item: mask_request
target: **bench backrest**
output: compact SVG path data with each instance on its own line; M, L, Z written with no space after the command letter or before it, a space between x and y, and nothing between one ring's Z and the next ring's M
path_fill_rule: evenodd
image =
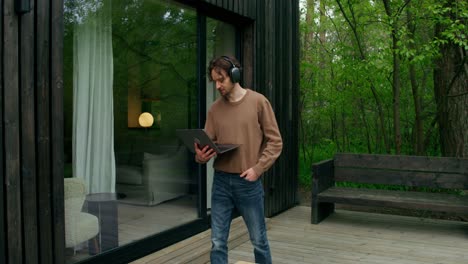
M468 189L468 159L458 158L393 155L352 154L344 154L340 153L335 155L334 160L334 171L335 181L346 181L360 183L367 183L421 187L452 189Z

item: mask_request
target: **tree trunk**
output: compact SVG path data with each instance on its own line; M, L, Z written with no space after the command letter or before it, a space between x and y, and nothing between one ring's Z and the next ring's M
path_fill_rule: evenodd
M325 12L326 12L325 8L325 4L324 0L318 0L321 2L319 3L320 9L319 8L320 16L320 20L321 29L319 33L320 42L324 47L326 44L327 40L326 36L326 32L323 28L323 26L326 20ZM319 49L319 55L320 57L318 58L319 62L319 66L321 74L319 72L320 76L319 79L319 83L323 83L324 79L325 79L324 72L326 60L326 55L325 50L326 49L323 48Z
M450 41L448 43L440 46L440 51L441 55L436 61L436 67L434 70L434 85L440 136L441 151L443 156L458 157L468 157L468 66L466 60L466 50ZM437 24L435 30L436 37L443 39L442 33L445 29L445 25ZM450 14L452 21L456 19L454 13Z
M391 22L392 27L391 31L392 41L393 70L392 88L393 90L393 122L395 142L395 151L397 155L401 153L401 135L400 112L400 64L400 60L399 56L397 52L399 48L398 43L399 40L397 35L398 23L398 19L399 15L394 15L391 8L389 0L383 0L383 2L387 16Z
M346 116L344 111L344 107L342 105L341 108L341 119L342 137L342 141L343 151L348 152L349 152L349 147L347 143L347 139L346 122Z
M304 52L304 55L307 61L310 62L312 61L311 57L310 57L312 54L308 52L312 46L313 41L314 37L314 33L311 29L315 28L314 25L314 18L313 13L314 15L314 10L315 0L307 0L307 8L306 19L307 31L305 34L303 47L306 52Z
M332 125L333 135L333 139L336 144L338 153L339 152L343 152L342 151L339 139L338 132L337 124L338 120L337 118L336 107L333 112Z
M372 149L371 144L369 127L366 116L364 105L362 98L359 98L359 106L361 113L361 117L362 121L364 124L364 126L366 134L366 140L368 153L370 154L372 153Z
M396 30L392 30L393 62L393 80L392 84L393 92L393 116L394 128L395 146L395 150L397 155L401 154L401 134L400 113L400 91L401 87L400 82L400 61L399 57L397 53L398 45L398 40L394 31Z
M416 78L416 72L414 64L410 64L409 72L412 91L413 97L415 116L415 139L414 150L416 155L424 155L424 147L423 143L424 139L423 122L421 115L422 110L421 109L421 102L419 93L419 89Z
M308 163L313 160L313 148L309 152L309 148L313 139L313 131L310 131L310 127L306 121L305 123L305 114L304 112L308 106L307 104L314 88L315 78L314 72L306 69L302 73L301 79L305 80L304 81L304 85L301 90L299 110L299 115L301 136L302 146L301 144L302 154L305 162ZM313 63L314 57L313 45L314 33L312 30L314 28L313 23L314 25L313 16L314 8L313 8L315 0L307 0L307 8L306 19L307 29L302 40L302 58L301 60L307 63Z
M423 131L424 127L422 118L421 97L419 93L419 88L416 76L415 64L411 60L414 58L410 58L409 69L409 76L411 84L413 99L415 115L415 124L414 151L416 155L424 155L424 133ZM413 38L415 37L415 32L416 30L415 25L412 14L407 8L407 27ZM414 41L408 44L410 49L414 50L415 46Z
M468 157L468 90L467 75L463 65L467 65L463 58L462 49L454 44L446 44L441 49L442 56L437 60L434 72L434 85L438 116L439 129L440 135L441 151L443 156L456 157Z

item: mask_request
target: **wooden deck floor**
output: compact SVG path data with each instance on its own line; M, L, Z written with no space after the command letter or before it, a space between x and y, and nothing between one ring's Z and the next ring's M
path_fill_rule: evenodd
M269 229L268 234L274 263L314 263L325 264L330 263L343 264L354 263L377 264L386 263L399 264L448 263L446 264L468 263L468 223L453 221L426 219L411 217L339 210L331 216L318 225L310 225L310 207L298 206L268 220ZM190 253L193 260L197 259L196 263L206 263L209 249L209 230L207 233L201 234L203 242L201 247L186 249L198 239L194 237L134 262L134 263L195 263L183 257ZM239 230L246 227L242 224L232 223L239 226L236 230L238 238L236 243L231 243L229 254L229 263L240 261L254 262L251 244L245 235L240 241ZM200 258L194 258L199 253L204 255ZM161 262L163 256L166 261Z

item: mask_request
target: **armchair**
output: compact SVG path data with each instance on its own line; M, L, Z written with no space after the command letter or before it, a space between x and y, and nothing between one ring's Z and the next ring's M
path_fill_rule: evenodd
M86 194L85 182L81 179L75 178L64 178L64 194L65 202L64 200L65 224L65 234L66 248L70 248L95 237L99 232L99 226L97 217L88 213L82 212L82 208L85 200Z
M118 193L125 194L126 197L119 202L125 203L136 204L150 206L156 205L165 201L189 194L189 187L191 183L190 176L190 171L188 167L188 153L186 148L181 146L160 146L157 149L153 149L152 153L143 152L141 157L140 166L120 164L116 169L116 188Z

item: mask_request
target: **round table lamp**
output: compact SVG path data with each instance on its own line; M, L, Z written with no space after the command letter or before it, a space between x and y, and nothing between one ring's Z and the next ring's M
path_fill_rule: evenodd
M151 127L153 124L154 120L153 116L149 113L147 112L141 113L138 120L141 127L146 127L144 128Z

